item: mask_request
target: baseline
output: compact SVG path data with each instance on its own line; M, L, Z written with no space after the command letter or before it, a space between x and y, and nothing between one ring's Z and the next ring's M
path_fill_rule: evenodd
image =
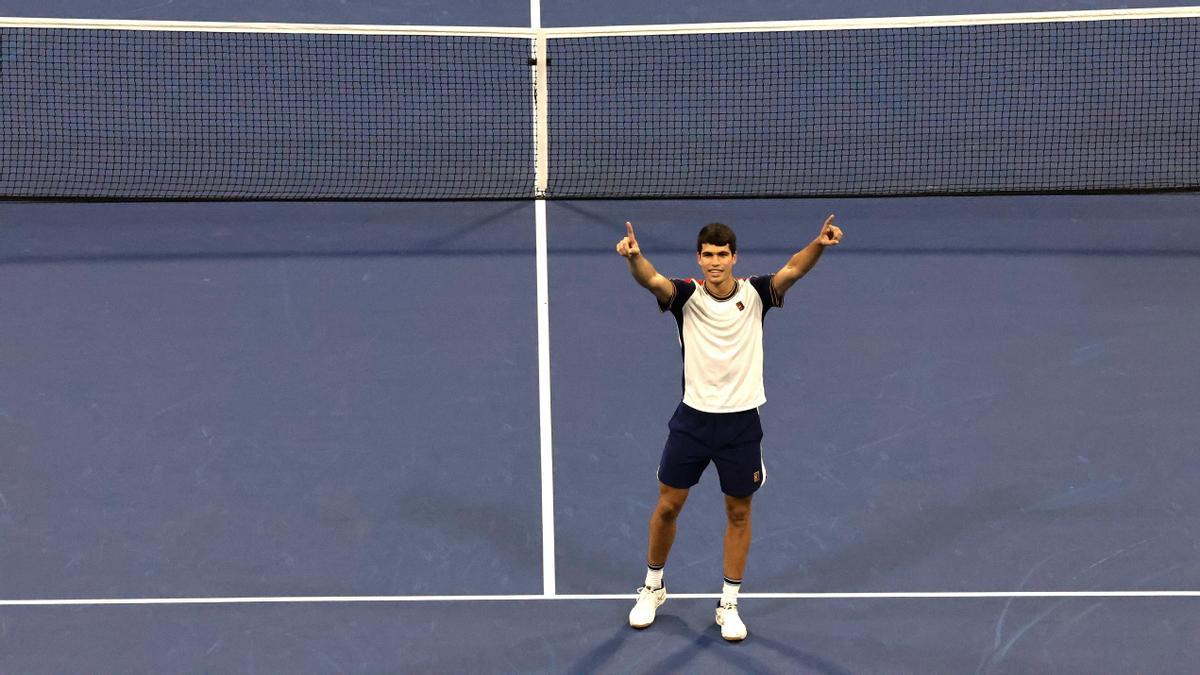
M307 603L399 603L422 602L475 602L561 600L630 600L634 594L588 594L566 595L521 594L517 595L429 595L407 596L304 596L133 598L50 599L20 599L0 600L0 606L148 605ZM758 599L966 599L989 598L1143 598L1166 597L1200 597L1200 591L1129 591L992 591L970 592L890 592L868 593L838 592L782 593L740 593L739 598ZM679 599L691 599L720 598L720 593L678 593L670 596Z

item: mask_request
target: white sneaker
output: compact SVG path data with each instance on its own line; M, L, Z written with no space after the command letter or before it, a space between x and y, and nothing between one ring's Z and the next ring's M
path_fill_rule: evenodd
M739 641L744 639L748 633L747 628L740 618L736 603L728 603L717 607L715 615L715 621L721 628L721 634L724 639L728 641Z
M644 628L652 624L655 618L657 608L662 605L667 596L665 586L655 589L650 589L644 586L637 589L638 597L636 604L629 613L629 623L632 628Z

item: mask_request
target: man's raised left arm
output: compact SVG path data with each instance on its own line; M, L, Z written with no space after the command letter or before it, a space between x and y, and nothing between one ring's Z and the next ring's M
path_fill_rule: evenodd
M794 254L787 262L774 276L772 280L772 285L777 295L781 298L792 285L806 274L814 267L824 251L826 247L838 245L843 236L842 230L833 224L834 215L830 214L824 222L820 234L804 248Z

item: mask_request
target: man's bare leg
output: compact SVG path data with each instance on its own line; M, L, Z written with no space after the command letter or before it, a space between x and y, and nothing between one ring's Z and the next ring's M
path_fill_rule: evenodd
M751 517L751 504L752 496L734 497L725 495L727 526L724 539L724 575L727 579L741 581L752 536Z
M647 557L647 564L658 567L665 565L676 535L676 522L689 493L688 489L674 488L660 483L660 493L658 501L649 521L649 539Z
M737 610L737 599L751 539L751 496L741 497L726 496L727 527L724 542L724 579L721 598L716 611L716 622L721 628L722 638L731 641L739 641L745 638L748 632Z
M649 522L646 582L639 590L638 600L629 616L629 624L635 628L644 628L653 623L657 608L666 600L666 591L663 581L663 569L675 538L677 518L688 495L688 490L669 487L660 483L660 495Z

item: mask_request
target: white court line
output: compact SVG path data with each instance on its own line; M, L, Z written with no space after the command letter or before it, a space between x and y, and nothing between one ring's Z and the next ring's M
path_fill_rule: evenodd
M544 596L554 596L556 592L553 463L550 360L548 266L546 211L546 200L538 199L535 204L538 345L540 462L541 494L541 514Z
M542 553L543 596L553 597L556 593L554 502L553 497L553 449L550 358L547 206L544 198L539 198L544 194L547 166L545 117L547 92L545 38L535 41L532 56L535 61L533 66L534 86L533 95L535 146L535 192L539 197L535 202L535 242L537 314L538 382ZM530 0L531 31L539 32L541 28L540 0Z
M0 606L154 605L225 604L375 603L454 602L512 602L558 600L578 601L595 600L632 600L637 596L630 594L499 595L335 596L221 597L130 598L54 599L16 599L0 600ZM956 599L1036 598L1200 598L1200 591L1042 591L1012 592L999 591L995 592L903 592L881 593L740 593L738 597L748 599L867 600L884 599ZM676 599L715 599L721 596L717 593L677 593L669 596Z

